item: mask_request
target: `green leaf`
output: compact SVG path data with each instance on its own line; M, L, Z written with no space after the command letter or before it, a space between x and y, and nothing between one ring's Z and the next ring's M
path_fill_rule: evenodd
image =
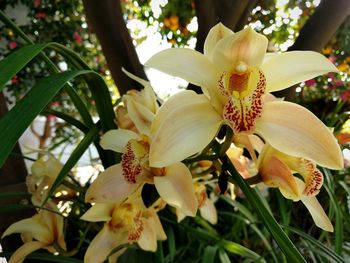
M327 257L330 261L331 262L345 263L345 260L339 255L335 252L329 248L327 247L318 240L298 229L288 226L282 226L285 228L294 233L298 235L311 244L310 249L313 249L316 254L322 252L323 255Z
M37 44L35 45L28 45L21 48L12 53L2 60L0 62L0 92L4 88L5 84L24 67L35 57L48 45L46 44Z
M331 204L331 205L334 209L335 213L335 249L338 254L341 254L342 250L342 247L344 239L344 238L343 215L337 199L334 192L334 183L332 179L333 177L329 170L325 168L324 167L323 172L325 175L325 181L324 186L330 198Z
M77 76L85 74L94 74L94 72L85 70L81 71L68 71L52 75L42 79L28 92L26 96L17 103L0 121L0 136L1 140L0 163L0 167L2 166L15 144L26 129L32 122L35 118L53 98L58 91L69 81Z
M294 244L282 229L270 212L266 209L265 204L261 201L261 197L257 194L255 190L250 187L236 170L227 156L222 159L222 161L227 163L228 170L232 176L228 178L237 184L241 189L249 202L261 218L264 224L270 232L277 243L283 252L290 262L300 263L301 262L307 262L304 258L300 253Z
M260 255L249 249L237 243L231 241L225 240L221 240L217 245L223 248L227 251L241 256L247 258L251 259L257 262L265 262L265 261Z
M231 263L231 262L227 254L224 249L219 249L219 258L221 263Z
M217 246L207 246L204 251L204 254L202 258L202 263L214 263L215 261L215 256L217 252L218 248Z
M166 231L168 247L169 252L170 262L173 262L176 254L176 245L175 240L174 231L171 225L166 225Z

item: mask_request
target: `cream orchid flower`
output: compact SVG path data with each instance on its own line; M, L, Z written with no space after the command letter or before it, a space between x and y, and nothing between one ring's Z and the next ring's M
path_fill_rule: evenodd
M142 200L140 191L137 191L122 203L112 204L114 203L97 203L86 212L80 219L92 222L106 221L106 222L101 230L91 242L86 252L84 259L84 263L102 263L112 251L114 249L125 244L131 244L135 242L144 250L156 252L157 246L157 240L166 240L166 236L154 206L146 208ZM116 262L117 258L125 251L124 247L109 257L109 262Z
M32 194L31 202L35 205L40 206L46 198L52 186L60 172L63 166L64 165L52 156L53 155L48 154L47 156L43 156L33 163L31 167L31 175L27 175L26 181L28 192ZM54 192L59 192L64 190L68 194L73 194L72 190L62 185Z
M213 201L209 198L207 194L207 190L204 183L197 181L198 182L194 182L195 194L198 202L198 206L199 212L202 218L214 225L216 224L218 219L217 212L216 208ZM180 222L186 217L186 215L182 213L181 209L176 209L177 221Z
M313 219L317 226L329 232L333 232L333 226L315 196L318 194L323 183L323 175L317 168L315 163L300 157L295 157L289 156L275 149L267 144L262 151L258 159L257 166L261 177L265 185L272 187L278 187L283 196L294 201L302 201L309 211ZM297 172L302 176L304 181L292 175Z
M102 148L118 152L123 153L121 163L110 167L103 172L98 177L88 190L86 196L86 201L94 203L109 202L121 202L130 194L147 183L154 184L161 198L170 205L179 209L185 214L189 216L195 216L197 211L198 206L193 187L191 174L185 164L178 162L159 168L154 168L149 165L149 150L155 142L152 140L153 136L150 128L154 118L154 112L157 110L155 98L152 88L143 83L145 85L145 89L135 96L129 96L127 99L127 110L130 118L139 133L129 130L121 129L111 130L104 134L101 139L100 144ZM140 98L153 98L147 99L148 103L143 102Z
M63 217L55 213L58 211L53 204L49 202L45 204L45 208L54 211L44 210L40 210L37 214L30 218L21 220L9 226L3 234L2 237L3 238L14 233L21 233L22 240L24 241L24 245L17 249L11 257L8 263L20 263L31 253L39 249L45 249L52 253L58 252L53 245L56 244L65 250L66 246L63 233Z
M274 147L289 155L302 157L316 162L328 168L339 169L343 167L342 155L336 140L330 131L316 116L306 109L294 103L270 100L268 96L270 92L281 90L300 82L331 71L337 71L336 67L322 55L309 51L295 51L278 54L266 53L268 40L262 35L257 33L249 27L239 32L235 33L219 23L210 30L204 45L204 54L187 48L169 49L159 52L148 60L145 65L182 78L201 87L205 95L198 95L191 91L183 91L173 96L161 106L152 125L152 130L156 132L153 139L156 143L150 149L150 165L154 167L162 167L181 160L201 151L215 136L220 126L224 123L231 127L235 135L242 134L257 134Z

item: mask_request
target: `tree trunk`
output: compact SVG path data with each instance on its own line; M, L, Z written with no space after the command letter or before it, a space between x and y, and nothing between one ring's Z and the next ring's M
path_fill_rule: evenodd
M99 40L109 68L115 83L121 95L125 94L128 90L133 89L141 90L142 86L124 74L121 69L123 67L130 72L144 79L147 79L142 65L139 60L130 35L126 27L123 17L120 1L112 0L105 0L101 1L91 0L83 0L84 7L88 22L90 26L96 34Z

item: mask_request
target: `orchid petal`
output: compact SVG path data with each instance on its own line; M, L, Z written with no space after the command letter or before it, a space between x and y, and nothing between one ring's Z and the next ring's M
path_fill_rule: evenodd
M145 87L149 87L151 86L150 82L143 79L135 75L128 71L124 68L123 69L123 66L121 70L130 78L134 80L140 84Z
M154 118L154 113L151 112L148 108L133 100L128 100L127 105L128 112L129 116L133 122L140 133L148 136L150 135L151 125Z
M200 208L199 210L202 217L209 222L214 225L217 223L218 218L216 209L213 202L209 199L208 198Z
M233 31L225 26L221 23L218 23L218 24L213 27L212 27L207 36L204 43L204 55L211 59L214 49L219 40L220 40L228 36L233 34Z
M100 144L103 149L107 150L111 150L116 152L123 153L125 147L129 140L133 139L137 139L139 136L138 134L132 131L123 129L115 129L107 132L101 137Z
M111 203L118 203L123 201L127 196L135 191L140 184L135 183L131 183L125 180L124 176L123 176L121 164L117 164L110 167L100 174L97 178L92 184L87 191L85 198L85 202L96 203L104 202Z
M202 88L204 94L209 95L214 102L219 101L218 97L219 95L216 90L220 76L222 73L209 59L199 52L190 49L182 48L176 49L166 49L156 54L145 63L145 66L151 67L173 76L179 77Z
M153 209L149 209L148 212L149 212L151 216L148 218L147 219L152 227L154 228L156 235L157 240L166 240L167 238L166 233L165 233L161 222L155 210Z
M333 169L341 169L343 166L343 160L340 148L335 138L329 129L312 113L303 107L293 103L282 101L272 101L265 104L261 118L256 121L256 132L264 138L271 145L278 150L288 155L298 157L302 157L308 160L312 160L321 165Z
M220 65L222 70L229 71L233 69L238 63L242 62L246 64L251 67L259 67L262 62L266 52L268 41L266 37L262 35L257 33L251 28L247 26L247 28L222 39L216 45L212 55L214 64Z
M293 51L270 56L268 60L264 61L261 69L264 73L267 80L267 92L279 91L296 84L313 78L328 72L338 72L337 68L325 57L317 52L309 51Z
M84 261L86 263L102 263L111 252L112 250L120 245L127 243L127 232L123 231L112 231L106 223L103 228L95 237L90 244L85 254ZM122 249L112 255L115 259L123 253L125 249Z
M154 68L159 70L170 75L175 76L182 78L187 81L196 85L205 87L209 86L216 85L219 78L220 73L217 69L215 65L210 62L203 54L194 50L185 48L180 48L176 49L167 49L160 52L151 57L145 64L145 66Z
M3 234L2 238L6 236L10 235L14 233L25 233L35 239L43 243L48 244L52 243L53 241L53 234L52 234L47 226L42 223L40 214L37 214L33 216L33 217L21 220L10 225Z
M83 220L91 222L98 222L102 221L106 222L110 220L111 220L112 216L113 209L115 206L115 204L111 203L97 203L94 205L87 211L83 214L80 219Z
M138 244L143 250L155 252L157 249L157 241L156 234L155 230L152 225L148 220L144 220L143 223L144 223L142 232L137 242Z
M27 256L33 252L39 249L43 248L47 246L47 244L37 241L33 241L29 242L26 242L13 253L8 263L22 263Z
M150 148L150 156L149 158L151 167L163 167L181 161L190 156L202 150L215 136L222 122L221 116L217 113L203 95L192 95L192 103L179 101L176 107L172 110L165 106L165 112L156 116L155 125L151 131L155 133ZM162 106L159 111L162 112Z
M331 222L325 212L315 196L303 196L302 195L301 200L305 206L306 206L312 217L316 225L322 229L329 232L333 232L333 227Z
M301 195L301 200L305 206L306 206L312 217L316 225L322 229L329 232L333 232L334 229L330 220L322 207L315 196L311 196ZM295 178L301 191L305 188L305 183L301 180L299 178Z
M187 167L182 163L178 163L165 167L165 176L154 176L154 183L157 190L162 199L170 205L180 209L185 214L192 217L196 215L198 205L196 196L195 196L192 178L191 174Z

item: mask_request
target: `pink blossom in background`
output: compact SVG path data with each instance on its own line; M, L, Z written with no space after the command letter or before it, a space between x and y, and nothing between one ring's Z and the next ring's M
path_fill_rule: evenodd
M316 84L316 81L314 79L310 79L310 80L305 81L305 84L308 86L312 86Z
M82 39L80 35L75 31L73 34L73 37L76 42L76 43L80 45L82 43Z
M8 44L9 48L12 49L16 48L18 45L16 41L10 41Z
M41 19L41 18L45 18L46 16L46 14L42 12L39 12L35 14L35 17Z

